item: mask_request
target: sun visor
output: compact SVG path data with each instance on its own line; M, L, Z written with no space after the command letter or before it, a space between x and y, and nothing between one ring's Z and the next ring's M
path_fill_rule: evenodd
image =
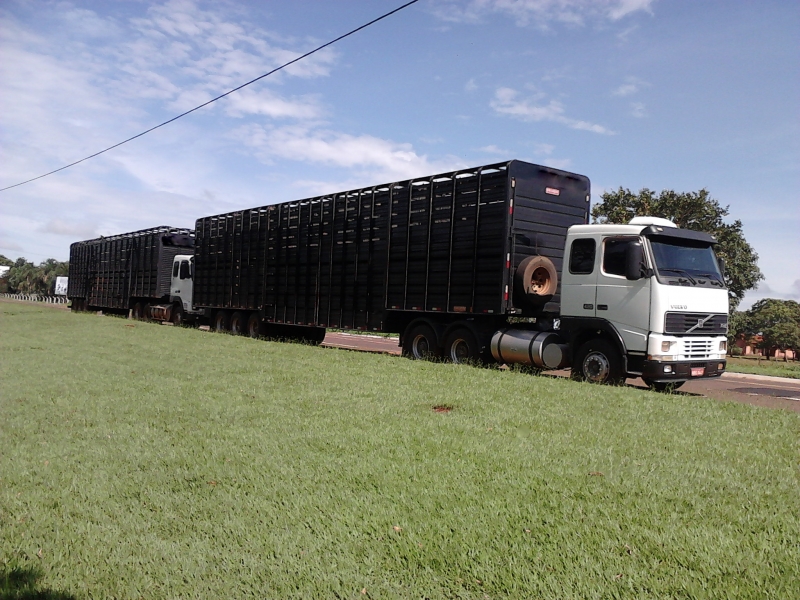
M653 225L642 230L641 235L651 238L659 238L665 241L676 243L682 241L704 246L714 245L718 243L717 239L713 236L707 233L684 229Z

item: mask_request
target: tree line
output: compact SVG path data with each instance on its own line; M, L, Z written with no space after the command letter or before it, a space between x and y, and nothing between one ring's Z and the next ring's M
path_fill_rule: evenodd
M69 263L50 258L37 265L21 257L14 261L0 254L0 266L7 266L11 268L6 275L0 279L0 292L50 295L54 293L56 278L60 276L67 276Z

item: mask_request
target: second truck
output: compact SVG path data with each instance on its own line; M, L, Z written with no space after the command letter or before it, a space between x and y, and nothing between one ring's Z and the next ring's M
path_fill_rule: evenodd
M464 362L523 363L539 369L571 368L574 377L600 383L620 383L627 377L641 377L654 389L674 388L690 378L719 376L726 367L728 298L712 235L678 228L667 220L640 216L623 225L589 225L590 182L583 176L517 160L196 219L195 231L165 227L76 243L71 246L69 292L73 308L111 310L176 322L205 320L215 331L322 342L326 328L398 333L404 356Z

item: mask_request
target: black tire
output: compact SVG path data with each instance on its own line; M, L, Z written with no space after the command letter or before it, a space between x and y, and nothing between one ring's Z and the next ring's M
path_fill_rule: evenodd
M664 382L654 381L647 379L643 379L644 382L651 390L663 393L671 393L675 391L681 387L686 381L676 381Z
M441 350L439 346L435 332L429 325L423 323L419 323L409 328L405 334L402 352L404 356L417 360L435 360L441 357Z
M515 295L529 304L535 306L540 306L551 300L557 289L558 283L557 270L552 260L544 256L537 255L524 258L516 270L514 277L514 285Z
M578 380L601 384L620 385L625 381L622 358L615 345L605 339L597 338L584 343L579 349L572 367L572 377Z
M143 308L142 303L137 301L134 305L132 309L132 318L135 320L142 320L143 316Z
M446 360L456 364L482 364L482 360L479 343L477 338L473 332L465 327L460 327L446 334L443 346L443 355Z
M245 316L242 312L236 311L230 316L229 323L229 330L232 335L242 335L245 331L246 325Z
M182 307L178 302L172 307L171 322L176 326L183 326L185 323L185 315L184 311Z
M225 310L220 310L215 314L214 319L212 325L213 330L219 333L228 332L229 330L229 319L228 314Z
M259 338L261 335L261 322L258 314L253 312L250 316L247 322L246 334L251 338Z
M151 320L150 317L150 304L146 302L142 304L142 320L148 321Z

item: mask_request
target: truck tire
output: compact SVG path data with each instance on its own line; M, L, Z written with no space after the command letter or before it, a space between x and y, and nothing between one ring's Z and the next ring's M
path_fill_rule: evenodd
M143 316L143 307L141 302L137 301L134 305L132 309L132 318L135 320L142 320Z
M550 300L557 290L558 282L557 271L552 261L545 256L537 255L525 258L516 269L514 279L515 292L530 304L538 306L544 304Z
M683 385L686 381L678 381L662 382L654 381L647 379L643 379L644 382L651 390L664 393L672 393Z
M213 324L213 330L219 333L228 332L229 330L229 323L228 316L227 312L223 310L218 310L214 317Z
M424 323L420 323L411 326L405 334L402 352L404 356L417 360L434 360L442 356L434 330L428 325Z
M184 311L182 307L178 302L172 307L171 322L176 326L183 326L185 323L185 315Z
M597 338L584 343L579 349L572 367L572 377L578 380L601 384L620 385L625 381L622 358L616 347L609 341L601 338Z
M229 330L232 335L241 335L244 333L246 324L243 312L235 311L231 316L229 322Z
M246 331L247 335L251 338L259 338L261 335L261 324L259 316L256 312L250 315L250 316L247 322L247 326Z
M483 362L477 337L467 327L458 327L446 335L443 347L443 353L446 360L456 364L478 364Z

